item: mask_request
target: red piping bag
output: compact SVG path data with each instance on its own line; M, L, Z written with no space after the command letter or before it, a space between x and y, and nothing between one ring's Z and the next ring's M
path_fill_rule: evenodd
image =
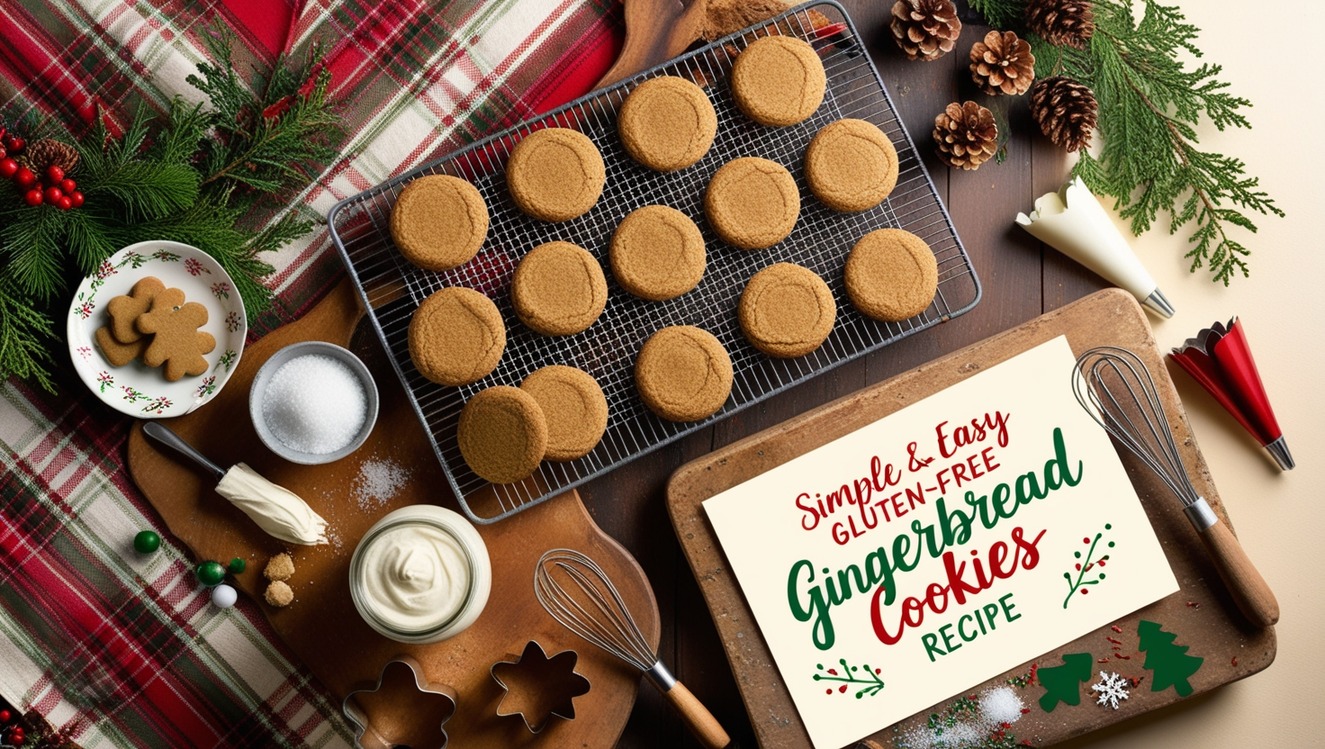
M1227 325L1217 322L1185 341L1181 347L1173 349L1170 357L1200 384L1249 432L1263 445L1283 470L1291 470L1295 465L1266 393L1238 318L1234 317Z

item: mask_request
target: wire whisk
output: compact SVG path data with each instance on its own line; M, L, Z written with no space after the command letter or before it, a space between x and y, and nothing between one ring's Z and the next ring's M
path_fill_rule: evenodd
M540 558L534 573L534 589L537 600L555 620L582 638L640 670L680 713L690 730L707 748L721 749L732 744L729 736L714 717L687 688L673 677L648 643L618 590L598 564L583 553L567 549L552 549Z
M1154 381L1144 362L1134 353L1125 349L1105 346L1093 348L1080 355L1073 370L1073 392L1083 409L1119 443L1143 462L1173 493L1183 504L1185 513L1205 544L1240 609L1252 623L1262 627L1273 625L1279 619L1279 606L1273 593L1236 538L1195 489L1186 470Z

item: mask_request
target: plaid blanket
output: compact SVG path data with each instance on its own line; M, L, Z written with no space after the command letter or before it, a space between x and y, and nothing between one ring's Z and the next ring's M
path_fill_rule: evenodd
M64 377L57 398L11 380L0 391L0 694L22 710L40 713L62 737L86 747L272 746L277 745L342 746L352 742L338 704L293 663L256 606L246 600L228 611L213 607L191 573L190 559L169 539L154 556L136 556L130 545L134 533L160 524L127 475L123 450L131 422L97 402L75 379ZM200 35L217 18L238 32L237 65L269 65L280 53L303 55L314 42L326 44L335 100L343 102L349 133L343 157L293 201L292 209L322 218L334 202L532 113L543 112L584 92L609 66L620 46L620 17L609 0L392 0L6 0L0 4L0 103L33 105L77 132L99 105L121 115L142 103L161 110L174 95L200 100L185 78L206 55ZM278 270L268 280L279 296L275 312L256 327L259 333L297 318L343 273L324 229L270 258Z

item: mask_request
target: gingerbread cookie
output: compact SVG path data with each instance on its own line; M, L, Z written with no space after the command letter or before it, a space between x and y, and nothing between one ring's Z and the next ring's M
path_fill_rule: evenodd
M113 297L107 304L107 311L110 318L109 331L120 344L133 344L143 338L136 325L137 319L149 310L155 297L167 288L157 277L147 276L136 282L127 295Z
M519 387L538 401L546 420L548 436L546 459L554 461L569 461L583 457L593 450L601 439L607 426L608 408L602 389L594 378L582 370L570 366L552 365L537 370L526 377Z
M590 139L578 131L564 128L547 128L530 133L514 147L507 165L507 185L513 200L520 210L535 218L551 222L560 222L575 218L589 211L598 201L605 183L605 167L600 153Z
M94 335L96 343L108 363L115 367L120 367L142 356L148 345L149 338L141 336L133 343L122 343L113 334L109 325L97 329Z
M845 283L848 298L860 312L874 319L889 322L902 321L919 314L929 307L937 291L937 260L925 241L912 233L899 229L881 229L868 233L856 243L848 257L845 269Z
M637 388L646 406L658 416L669 421L695 421L711 415L722 408L730 394L733 378L733 369L730 357L720 341L709 332L694 326L671 326L658 331L645 342L636 361L635 374Z
M778 35L770 35L753 42L737 57L731 72L731 89L737 107L753 121L768 126L786 126L801 122L814 113L822 102L826 88L826 74L819 56L807 42L793 37Z
M554 241L537 246L522 259L514 272L511 285L512 302L517 315L528 327L544 335L568 335L578 333L590 327L603 312L607 299L606 280L599 262L583 248L568 242Z
M632 159L648 168L660 171L673 171L693 165L709 151L717 130L717 120L714 108L702 89L690 81L674 76L662 76L642 82L627 98L621 108L618 121L618 132L623 146Z
M548 443L548 428L541 407L533 396L521 389L508 386L494 386L479 392L466 403L461 412L458 425L458 443L463 458L475 474L492 483L514 483L531 475L544 457Z
M485 240L489 225L489 215L486 204L479 192L471 183L451 175L431 175L414 179L401 192L392 210L390 221L391 234L402 255L413 264L428 270L441 271L457 267L473 258Z
M742 157L731 161L719 168L710 181L705 194L705 212L710 225L724 242L743 249L761 249L770 247L786 238L791 232L799 218L800 200L797 185L788 170L775 162L760 158Z
M408 336L410 355L418 371L431 381L450 386L464 385L477 381L493 371L502 357L506 343L506 329L496 305L483 293L464 287L448 287L433 293L418 308L411 319Z
M688 216L673 208L661 205L651 205L637 209L625 217L614 232L610 243L609 260L613 276L627 292L647 300L660 301L674 298L693 290L704 274L706 263L706 251L703 237L698 227Z
M842 119L829 124L817 133L806 149L804 163L806 180L812 193L829 208L843 212L863 211L878 205L891 193L898 179L898 156L895 148L885 134L872 124L861 119Z
M152 339L142 356L143 363L150 367L164 367L165 380L174 382L186 375L195 376L206 372L209 366L203 355L215 349L215 338L210 334L197 329L208 321L207 308L196 302L185 302L184 292L175 288L162 290L153 298L150 310L137 318L136 327L140 333L151 335Z
M744 335L759 350L773 357L788 358L803 356L817 349L831 332L836 317L836 305L828 285L814 272L801 266L788 263L779 263L765 268L753 276L742 293L738 306L738 319Z

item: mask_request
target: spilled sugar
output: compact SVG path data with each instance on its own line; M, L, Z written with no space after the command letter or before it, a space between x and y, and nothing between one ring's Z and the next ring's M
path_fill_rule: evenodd
M899 738L899 745L909 749L971 749L984 745L992 733L1005 724L1012 724L1021 719L1025 705L1014 689L1008 686L1001 686L983 692L976 700L977 712L950 725L939 725L932 728L926 725L920 725L902 734Z
M353 493L360 510L376 509L394 497L397 491L408 482L411 476L410 471L391 459L380 459L372 458L362 464L353 485Z

